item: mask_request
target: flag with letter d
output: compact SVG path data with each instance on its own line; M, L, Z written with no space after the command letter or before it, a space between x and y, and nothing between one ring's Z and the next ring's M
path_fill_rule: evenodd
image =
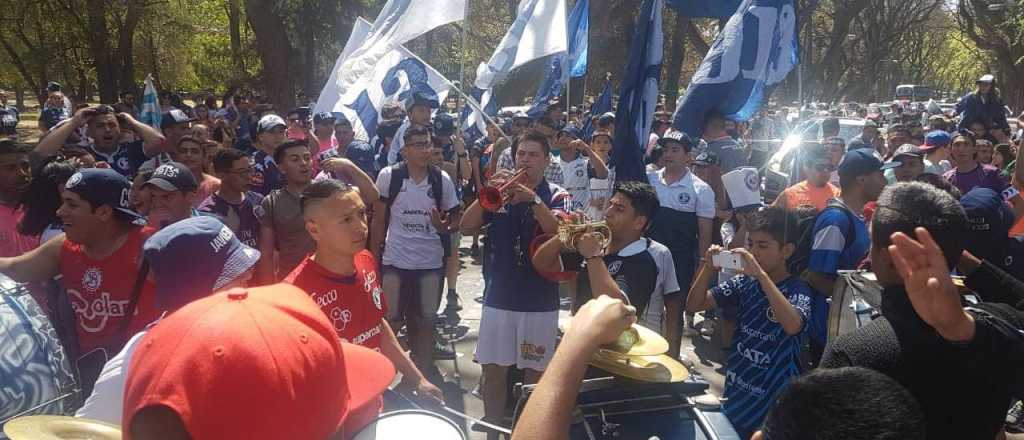
M716 112L731 120L744 121L752 117L775 86L782 82L798 61L797 31L793 0L744 0L717 38L692 78L691 82L673 117L673 127L695 138L701 136L705 119L710 112Z

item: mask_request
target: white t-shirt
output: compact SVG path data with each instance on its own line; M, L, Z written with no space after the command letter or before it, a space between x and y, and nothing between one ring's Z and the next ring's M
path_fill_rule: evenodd
M942 160L937 163L933 163L926 159L924 159L924 171L927 173L937 174L937 175L941 176L952 168L951 162L947 160Z
M431 221L431 210L438 208L431 193L429 178L425 175L421 183L416 183L410 178L406 178L398 195L391 205L389 222L382 262L387 265L406 270L441 269L444 253L439 236ZM442 170L442 208L446 211L453 209L459 204L453 183L447 173ZM388 166L379 173L376 184L378 190L385 198L389 192L392 168Z
M590 178L589 181L590 192L589 197L589 204L585 211L589 219L596 220L604 220L604 212L607 207L608 200L612 197L615 181L615 169L609 166L607 178L603 179L597 178Z
M581 156L574 160L567 162L558 157L557 161L562 168L563 180L563 188L571 195L572 205L569 211L576 212L584 211L589 204L590 198L590 182L588 170L589 160L588 158Z
M120 426L122 415L125 386L128 373L127 369L133 354L146 332L144 331L138 333L131 338L120 352L106 362L93 389L91 394L86 400L81 408L75 413L76 417L98 420Z
M656 190L661 206L683 212L694 212L699 217L713 219L716 213L715 195L711 187L692 173L688 171L684 177L670 185L665 182L664 177L665 169L647 174L649 182Z

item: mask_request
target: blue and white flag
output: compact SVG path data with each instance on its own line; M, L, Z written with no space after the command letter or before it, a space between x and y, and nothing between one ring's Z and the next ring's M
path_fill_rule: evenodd
M162 117L157 91L153 83L152 75L147 75L145 82L141 108L139 114L139 121L152 127L159 131L160 129Z
M583 125L583 132L587 140L591 137L595 128L593 124L593 118L613 110L612 105L612 83L610 78L608 78L602 92L591 107L590 112Z
M550 101L561 94L563 88L570 77L577 77L586 75L589 28L589 0L578 0L568 18L568 51L554 55L551 59L544 77L527 113L532 119L540 116L546 111Z
M671 8L677 11L679 15L686 17L703 18L727 18L732 16L737 10L741 0L667 0L667 5Z
M354 102L365 89L376 80L375 76L384 58L405 43L436 28L449 23L464 20L466 12L466 0L388 0L365 36L359 44L336 70L336 86L343 102Z
M661 70L663 50L662 16L663 0L644 0L630 47L630 55L620 88L613 145L610 162L615 168L617 181L647 181L643 158L658 98L658 84Z
M462 110L460 116L460 124L467 142L474 141L486 135L486 120L479 112L475 111L471 105L465 105ZM491 99L491 90L484 90L473 87L469 94L471 98L481 105L483 110L487 116L492 117L496 116L497 110L497 105L495 100Z
M692 79L673 116L673 127L693 137L700 137L708 113L717 112L729 119L743 121L750 119L756 112L775 86L782 82L798 61L798 38L793 0L745 0L716 39Z
M401 45L380 58L363 89L359 90L354 100L346 100L340 95L336 85L339 68L345 64L345 58L350 52L349 47L367 36L371 28L370 22L358 17L354 25L348 42L345 47L319 96L313 112L333 112L342 114L352 123L357 139L370 140L375 136L381 109L387 103L403 104L415 92L422 92L437 99L437 102L444 102L453 85L445 77Z
M512 70L530 61L553 54L566 51L568 46L564 0L521 0L516 18L488 61L479 65L476 72L475 89L482 90L478 101L482 109L494 108L493 87L506 78ZM475 111L464 119L464 130L475 126L482 134L485 128L484 117Z

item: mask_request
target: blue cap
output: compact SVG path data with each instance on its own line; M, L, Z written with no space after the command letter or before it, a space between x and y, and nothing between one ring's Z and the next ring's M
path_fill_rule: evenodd
M990 260L997 257L997 246L1007 240L1008 233L1014 222L1014 216L1011 210L1004 202L1001 195L989 188L975 187L959 199L967 216L969 234L966 241L966 249L979 258Z
M925 142L923 146L919 147L923 152L928 152L937 148L949 145L952 139L951 135L947 132L942 130L935 130L928 133L925 138Z
M562 127L560 131L569 135L575 139L581 139L584 137L584 133L582 129L574 124L567 124Z
M145 185L154 185L162 190L171 192L175 191L190 192L198 189L198 183L195 177L189 168L178 162L171 161L159 166Z
M434 118L432 127L433 129L433 133L438 136L451 136L456 130L455 121L453 117L446 113L437 112L439 113Z
M424 105L431 109L439 108L439 104L436 97L421 91L412 92L412 96L406 101L406 111L410 111L415 105Z
M132 209L129 200L129 196L131 189L131 184L126 177L109 168L89 168L78 171L69 178L65 185L65 189L74 193L95 207L105 205L109 206L126 217L131 223L143 226L146 222L144 217Z
M217 219L208 215L188 218L171 224L152 235L143 246L143 257L149 262L156 285L155 296L157 307L163 310L173 311L192 301L209 295L233 281L257 263L261 252L241 243L230 229Z
M862 148L851 150L844 154L838 166L838 174L842 177L855 177L864 175L879 171L898 167L902 165L900 162L892 161L888 163L883 163L880 159L875 156L871 150Z
M329 122L332 124L335 122L336 118L333 113L327 112L318 112L313 116L313 121L315 125L319 125L325 122Z

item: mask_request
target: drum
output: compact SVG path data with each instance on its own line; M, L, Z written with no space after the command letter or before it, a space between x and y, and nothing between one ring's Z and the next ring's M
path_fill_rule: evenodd
M836 281L836 286L830 301L827 329L829 340L867 325L881 314L880 308L882 287L878 284L873 273L861 271L840 271Z
M584 380L573 412L570 440L647 440L654 437L664 440L739 440L738 436L718 405L709 405L698 403L696 397L703 397L708 385L702 381L690 380L674 383L647 383L612 377L603 377ZM525 406L525 400L534 389L533 384L522 387L518 410ZM517 410L517 418L522 414Z
M418 438L437 440L466 440L466 436L456 423L440 415L425 410L401 410L382 414L375 420L361 430L354 436L352 440L400 440Z
M49 318L24 285L17 284L6 277L0 275L0 429L6 420L18 416L34 414L66 415L75 409L77 398L75 376L57 333Z

